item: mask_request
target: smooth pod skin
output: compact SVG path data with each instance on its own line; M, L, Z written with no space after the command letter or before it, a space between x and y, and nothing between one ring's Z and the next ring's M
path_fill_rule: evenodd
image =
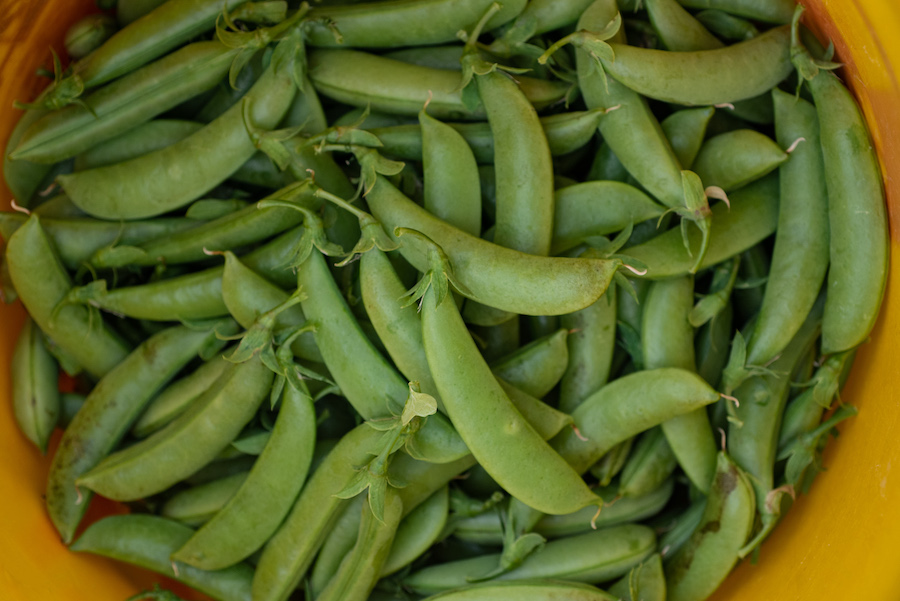
M536 340L522 347L515 352L491 364L491 368L495 375L528 394L538 398L543 398L558 383L564 372L568 363L568 351L566 342L569 331L562 329L554 333Z
M136 500L162 491L195 472L208 463L234 439L268 395L274 374L256 356L226 370L211 388L202 395L183 413L164 428L132 446L110 455L76 480L77 484L114 500Z
M824 280L829 264L829 229L828 194L819 136L818 114L812 104L779 90L773 90L776 118L776 134L780 146L790 145L800 138L806 138L793 151L790 159L779 168L781 188L778 225L765 292L756 325L748 342L748 362L753 365L764 365L778 355L797 331L812 308Z
M597 498L580 478L546 443L515 407L499 385L479 352L451 298L446 298L438 305L433 289L429 288L423 300L422 315L423 340L429 366L449 417L468 447L479 462L509 493L529 505L546 513L569 513L595 502Z
M503 581L493 581L464 587L441 593L428 597L426 601L506 601L511 598L520 601L556 601L562 599L569 601L616 601L616 597L592 586L568 581L547 579L535 579L531 580Z
M237 52L215 41L195 43L177 51L142 69L133 72L86 97L84 101L91 110L81 105L72 105L50 113L30 126L11 155L14 160L22 159L42 163L53 163L72 157L119 135L194 96L214 86L224 78Z
M822 352L828 354L849 350L865 341L875 323L884 292L888 268L889 242L883 185L878 160L859 108L847 88L831 73L823 72L809 82L819 116L819 125L828 194L828 209L830 228L830 261L822 336Z
M417 230L425 234L442 247L449 257L456 275L472 294L471 298L483 304L515 313L531 315L556 315L568 313L588 306L603 295L619 262L596 259L578 259L532 256L499 246L471 236L435 218L409 200L384 178L379 176L372 184L366 198L373 213L388 232L399 226ZM405 239L400 251L414 266L427 269L425 254L414 247L415 242L406 243Z
M47 507L51 518L65 543L70 542L89 503L90 492L75 485L76 479L92 468L112 451L156 392L215 338L214 330L194 331L181 325L164 330L147 340L100 380L66 430L51 463L47 491Z
M556 190L553 226L552 255L560 254L584 242L587 237L606 235L620 231L630 224L634 224L659 217L666 209L635 187L624 183L613 181L590 181L575 184Z
M697 366L697 372L712 386L717 386L728 358L728 350L731 342L734 311L730 301L723 310L698 330L695 340L695 355Z
M717 9L707 9L699 12L695 15L698 20L713 33L723 39L739 41L750 39L759 35L759 29L750 21ZM789 10L793 10L793 4L782 0L777 1L790 6ZM761 6L767 3L756 3ZM702 2L703 0L693 0Z
M249 472L242 471L234 474L180 491L169 498L159 511L160 516L178 521L193 528L198 527L205 523L224 507L238 490L246 479Z
M718 9L735 15L765 22L786 24L790 22L794 12L795 3L791 0L679 0L685 7L696 9Z
M164 147L181 140L201 129L204 124L193 121L170 119L155 119L132 128L128 131L86 150L75 157L75 171L98 167L133 158Z
M493 0L427 0L423 1L394 0L386 2L373 2L339 6L327 6L313 9L309 14L310 23L307 41L311 47L326 47L387 48L411 46L426 46L456 41L459 30L470 31L490 6ZM499 11L492 16L485 27L488 31L515 18L526 7L526 0L506 0ZM323 24L332 21L341 36L337 40L334 32Z
M156 215L178 208L199 197L223 181L249 159L257 151L244 125L242 102L194 134L172 145L130 160L60 177L59 182L75 204L90 214L105 219L138 219ZM245 97L249 103L250 119L254 126L261 129L272 129L278 125L293 100L296 90L289 65L281 64L274 57L271 65ZM205 152L210 148L219 149L214 153Z
M643 434L635 446L621 473L618 492L623 497L639 497L654 490L672 474L677 465L677 460L661 428L653 428Z
M101 377L122 361L129 352L127 345L102 322L91 316L89 309L83 306L66 305L57 310L57 304L65 298L72 286L70 278L60 262L51 241L42 227L39 217L33 215L8 239L5 256L7 268L18 295L36 324L52 341L70 355L77 358L78 363L92 376Z
M741 187L766 175L788 160L788 156L779 145L765 135L750 129L739 129L712 137L705 142L697 155L692 168L702 180L704 186L717 186L728 192Z
M30 109L20 117L12 131L4 149L2 169L4 182L20 206L29 206L33 197L53 166L25 161L14 161L9 158L9 154L14 150L22 136L32 124L42 118L48 111L41 109Z
M358 538L360 524L362 519L362 508L367 499L366 495L357 495L349 503L345 504L340 514L329 529L329 533L317 555L311 570L306 587L313 598L317 598L323 589L327 586L340 566L342 561L352 549Z
M716 473L700 525L685 545L667 561L665 567L668 601L701 601L709 596L722 582L738 560L738 552L750 534L755 516L755 498L747 475L734 463L724 451L718 454Z
M687 51L708 50L721 48L725 45L713 35L675 0L647 0L645 6L651 24L659 36L662 43L669 51Z
M548 542L542 549L533 553L518 567L497 577L496 580L511 580L548 578L587 583L598 583L619 577L653 553L656 543L656 537L652 529L646 526L634 524L626 524ZM469 577L476 578L487 573L499 563L499 554L490 554L423 568L404 579L403 584L419 594L428 594L465 586Z
M690 171L704 141L707 126L715 111L712 106L692 109L685 109L674 112L661 122L661 126L682 166Z
M40 449L41 453L46 453L49 438L57 424L61 411L61 402L57 384L59 368L57 362L48 350L42 334L32 319L27 319L20 332L13 351L10 367L13 412L20 431Z
M775 232L778 216L778 176L770 175L737 191L730 196L731 210L723 203L716 203L712 208L714 226L711 230L708 251L700 265L700 269L719 263L752 247ZM653 279L672 277L689 273L696 260L685 249L679 229L675 228L639 245L628 248L626 252L628 256L641 261L648 266L648 274L639 277ZM696 228L689 228L688 233L692 249L700 248L700 234Z
M683 188L681 182L681 167L655 116L651 112L645 98L609 77L605 85L597 70L595 60L586 50L578 49L576 53L579 86L586 104L590 108L620 106L601 120L599 128L604 140L629 173L635 177L654 197L667 206L671 207L683 205ZM614 18L618 10L615 0L597 0L582 14L577 26L578 30L600 31ZM620 32L613 40L624 43L624 32Z
M276 530L291 507L305 480L310 466L316 438L316 417L312 398L287 384L281 399L279 413L270 437L245 481L224 507L171 556L173 560L180 561L204 570L219 570L242 561L262 546Z
M390 551L381 568L379 577L384 578L404 568L426 552L439 538L447 521L449 510L449 488L445 486L435 493L424 502L407 514L398 526Z
M666 601L666 586L665 577L661 555L655 554L646 561L635 567L625 576L609 588L610 593L616 595L623 601Z
M353 50L315 49L308 54L309 76L319 94L353 106L371 106L372 110L415 117L431 94L429 114L441 120L479 120L485 117L484 107L471 112L463 103L458 89L461 77L460 72L423 67ZM568 90L568 84L541 80L519 75L517 79L523 93L538 110L561 101Z
M248 564L239 564L221 571L209 572L174 562L170 559L171 553L190 537L193 531L190 527L161 517L143 514L109 516L91 525L71 547L73 551L91 553L127 562L162 574L222 601L250 601L251 581L254 569Z
M689 106L724 104L755 97L771 89L788 76L793 69L790 59L790 30L786 25L773 29L753 39L720 49L680 52L661 51L611 43L616 60L603 60L603 66L611 76L627 87L647 97Z

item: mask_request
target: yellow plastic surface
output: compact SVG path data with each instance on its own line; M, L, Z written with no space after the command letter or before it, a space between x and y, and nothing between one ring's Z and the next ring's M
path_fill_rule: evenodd
M896 251L900 238L900 37L900 2L896 0L807 0L807 22L835 42L838 59L847 65L842 74L860 100L873 133L885 176L894 255L884 308L871 340L860 350L842 399L859 407L859 415L844 424L840 438L832 442L825 458L828 471L818 477L809 495L801 497L772 537L763 546L759 564L742 563L713 598L717 601L807 601L827 599L867 599L885 601L900 599L900 402L900 355L894 342L900 338L900 266ZM103 559L71 553L61 544L46 516L42 499L49 459L40 457L15 428L9 401L9 356L24 313L19 305L0 307L0 598L21 601L121 601L159 578ZM95 8L93 0L0 0L0 141L4 144L20 112L11 108L13 100L30 100L44 83L32 74L38 66L50 64L49 46L62 53L61 40L67 25ZM10 195L0 182L0 207L7 209Z

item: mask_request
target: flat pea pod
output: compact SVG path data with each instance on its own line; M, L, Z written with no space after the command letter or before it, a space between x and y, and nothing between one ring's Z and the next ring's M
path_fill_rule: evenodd
M711 33L696 19L681 6L677 0L647 0L646 9L651 24L665 47L670 51L688 51L705 50L721 48L725 45Z
M175 326L153 336L127 356L98 382L64 433L57 451L51 463L46 495L48 512L64 542L70 542L81 519L87 509L89 492L80 490L75 483L76 479L96 465L115 447L156 392L203 349L214 340L214 329L194 331L182 326Z
M195 472L208 463L237 436L241 429L252 417L270 390L273 374L256 356L245 362L233 365L223 373L212 387L204 393L183 413L161 430L136 444L108 456L89 471L76 479L76 483L114 500L135 500L160 492Z
M74 166L76 171L84 170L111 164L136 157L172 144L185 138L202 128L204 124L193 121L170 119L154 119L134 127L126 132L96 145L77 155Z
M718 49L687 52L673 52L634 47L616 43L610 44L615 54L615 60L601 59L604 69L614 78L627 87L647 97L689 106L731 103L760 95L777 85L790 74L792 67L790 60L790 32L788 26L779 26L751 40Z
M582 243L587 237L607 235L624 229L627 225L657 218L662 215L665 209L640 190L625 183L613 181L589 181L568 186L555 192L555 209L553 221L552 255L560 254Z
M173 554L171 558L204 570L219 570L242 561L260 548L276 530L290 509L308 474L315 442L316 417L312 397L287 385L280 401L279 413L270 437L246 479L224 507ZM256 516L251 524L247 523L247 515Z
M91 553L127 562L156 572L183 583L221 601L247 601L251 599L250 590L253 568L247 564L239 564L222 571L209 572L172 562L170 554L190 537L193 529L165 518L149 515L133 514L108 516L91 525L71 547L73 551Z
M806 139L793 150L790 159L779 168L780 187L779 220L765 292L756 325L748 342L748 363L763 366L776 356L789 342L814 304L827 272L829 260L829 229L828 196L819 133L818 115L814 107L806 101L776 89L772 92L776 114L776 134L780 145L789 146L801 138Z
M656 427L649 430L641 435L622 471L619 483L618 494L625 498L632 497L639 497L655 489L671 475L677 466L677 460L661 428Z
M700 269L719 263L752 247L775 232L778 216L778 177L770 175L731 194L731 211L721 202L713 206L712 213L715 226L711 231L707 253L700 265ZM695 260L684 247L680 231L676 228L657 236L649 241L627 249L628 256L641 261L648 266L648 273L641 277L655 279L677 276L689 273ZM700 235L696 228L691 228L688 233L692 248L699 248Z
M889 250L889 242L884 193L878 160L860 110L847 88L831 73L821 73L808 82L817 108L828 198L828 211L830 227L830 263L827 282L827 294L822 329L822 353L829 354L849 350L865 340L874 325L885 289Z
M30 109L20 116L13 129L6 144L3 157L3 177L7 187L19 205L29 207L32 199L47 175L51 172L53 166L25 161L13 161L9 157L23 135L32 124L42 118L48 111L41 109Z
M74 156L117 136L142 123L213 87L225 77L237 51L215 41L191 44L96 91L84 99L85 106L75 104L50 113L30 126L20 140L10 158L43 163L54 163Z
M309 76L319 94L352 106L370 105L372 109L387 113L416 116L431 93L432 97L428 113L439 119L481 120L486 116L483 107L471 111L463 103L459 92L460 72L422 67L354 50L315 49L308 52ZM561 101L568 90L568 84L540 80L520 75L518 81L523 93L538 110Z
M692 109L685 109L674 112L661 122L661 126L682 166L686 169L691 169L705 138L707 126L715 111L712 106Z
M368 497L362 502L362 514L356 543L343 560L337 571L327 585L315 599L323 601L365 601L377 583L382 567L390 552L393 541L403 513L402 501L394 488L389 486L386 491L383 520L377 519L369 506Z
M679 0L685 7L696 9L715 9L750 19L773 23L790 23L794 12L795 4L790 0Z
M547 542L541 550L537 551L524 560L520 566L497 577L496 580L513 580L539 578L550 578L587 583L605 582L627 573L631 568L651 555L655 551L656 538L652 529L646 526L634 524L626 524ZM464 586L469 582L468 578L476 578L490 571L499 561L499 554L491 554L423 568L404 579L403 585L420 594L434 593Z
M616 595L623 601L666 601L666 585L662 559L659 554L655 554L646 561L635 567L625 576L609 588L610 593Z
M558 599L564 599L568 601L615 601L617 597L592 586L561 580L541 579L499 582L493 581L464 587L441 593L428 597L426 601L505 601L509 599L515 599L519 601L554 601Z
M568 361L568 349L566 344L568 331L563 328L554 333L534 341L522 347L515 352L491 364L491 368L495 375L530 395L542 399L559 381L566 369Z
M586 145L593 136L599 123L606 113L604 109L598 108L593 110L567 112L539 117L544 130L552 157L563 156ZM421 129L414 125L401 124L388 126L365 126L372 134L379 138L383 145L381 149L384 153L403 160L421 160L423 155ZM494 143L489 124L482 122L464 123L445 123L461 134L470 147L478 164L494 164Z
M77 358L78 363L92 376L99 377L105 374L125 358L129 350L126 344L105 325L91 318L90 311L84 306L66 305L57 309L57 304L65 298L72 286L70 278L60 262L52 243L41 225L40 218L33 214L8 240L5 255L10 277L19 297L38 326L53 342L70 355Z
M749 479L725 452L718 454L716 474L700 524L686 544L667 561L665 568L668 600L675 601L700 601L707 598L720 585L738 560L738 552L750 534L755 516L755 499Z
M594 502L597 498L574 471L548 446L537 432L521 415L498 384L471 337L452 299L445 298L438 304L433 288L429 288L423 300L422 317L423 340L429 366L450 419L473 454L491 475L510 493L529 505L547 513L569 513Z
M564 430L551 441L552 445L578 473L584 473L612 447L628 438L679 415L698 409L718 400L720 395L694 373L678 368L662 368L636 372L612 381L586 399L572 414L578 431Z
M25 322L18 336L12 355L10 366L13 412L20 431L40 449L41 453L45 453L51 435L59 420L61 409L61 402L57 384L59 368L57 362L47 349L43 335L30 317Z
M656 118L651 111L645 99L627 87L610 78L605 81L597 70L595 60L588 51L579 48L576 52L577 69L579 86L588 108L620 106L617 110L611 111L600 123L599 128L605 142L629 173L635 177L653 196L669 207L683 206L683 187L681 183L681 167ZM577 26L578 30L600 31L616 16L618 9L614 0L597 0L582 14ZM613 39L624 42L624 33L620 32Z
M358 537L362 514L361 510L366 499L366 495L359 495L345 504L340 514L329 529L329 533L317 555L308 579L307 591L316 599L334 576L343 560L354 546Z
M191 488L180 491L167 500L158 513L163 517L177 521L191 527L198 527L205 523L224 507L246 480L248 472L243 471L213 481L197 485Z
M618 265L616 260L537 257L502 247L468 235L434 217L407 198L384 178L378 175L373 182L367 182L370 188L366 198L373 213L389 232L398 226L416 229L434 240L448 254L456 275L471 293L471 297L483 304L515 313L530 315L556 315L568 313L588 306L604 293ZM401 245L401 252L415 267L427 269L426 253L414 247L415 241ZM509 292L524 289L531 291L526 297ZM361 160L365 165L370 155L364 155Z
M445 486L436 492L424 502L408 513L398 526L390 552L381 568L379 576L383 578L396 572L410 564L416 559L425 553L438 539L446 524L449 512L449 488Z
M702 180L704 185L721 187L727 192L737 189L770 173L788 160L788 155L775 142L765 135L750 129L739 129L712 137L705 142L697 155L692 168Z
M308 33L309 46L328 47L390 48L412 46L426 46L456 41L459 30L470 31L491 5L492 0L427 0L423 1L396 0L389 2L369 2L352 5L323 7L312 10L308 15L311 20ZM495 28L515 18L526 6L526 0L511 0L504 3L501 9L491 17L486 26L486 31ZM331 21L339 33L339 38L327 25Z
M216 120L194 134L172 145L130 160L60 177L59 182L74 203L91 215L108 219L138 219L160 214L180 207L197 198L223 181L255 153L256 148L246 131L242 103L232 107ZM272 129L278 125L294 98L296 87L290 73L293 59L281 60L274 57L266 72L247 94L251 122L259 129ZM215 153L204 152L210 148L220 149ZM283 41L279 46L289 52Z

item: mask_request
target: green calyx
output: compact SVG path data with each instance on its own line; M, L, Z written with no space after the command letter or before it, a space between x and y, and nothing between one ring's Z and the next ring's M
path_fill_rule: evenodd
M831 61L834 51L834 45L830 43L825 55L822 59L815 58L804 45L800 38L800 20L806 9L801 5L797 5L794 13L791 26L791 61L798 73L799 77L797 92L804 81L809 81L818 75L821 70L835 70L843 65Z
M608 77L602 61L615 61L615 54L613 49L607 41L617 35L622 25L622 19L621 14L617 12L613 19L599 32L593 32L585 30L580 30L562 38L549 47L537 60L539 64L546 64L553 54L564 46L570 44L586 52L593 59L593 63L597 69L606 90L608 91Z
M399 227L394 230L395 237L409 236L412 242L423 247L428 258L429 268L415 286L404 295L408 299L403 306L407 307L417 302L419 303L419 309L426 293L430 290L433 292L436 306L441 304L446 297L451 285L455 290L472 299L472 293L454 275L449 259L441 247L424 234L412 229Z

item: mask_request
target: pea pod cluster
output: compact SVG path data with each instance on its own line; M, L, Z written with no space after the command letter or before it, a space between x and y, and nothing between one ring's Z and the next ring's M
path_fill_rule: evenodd
M812 43L790 1L418 0L307 3L188 0L119 1L117 12L76 23L66 40L75 62L56 61L55 81L29 103L6 145L4 176L15 197L14 211L0 213L0 292L29 311L12 356L13 411L23 436L49 457L46 509L64 545L146 567L224 601L460 599L701 601L712 595L738 562L758 553L797 493L808 491L833 428L856 413L838 394L878 317L889 259L883 185L865 121L827 52ZM95 494L142 511L81 523Z

